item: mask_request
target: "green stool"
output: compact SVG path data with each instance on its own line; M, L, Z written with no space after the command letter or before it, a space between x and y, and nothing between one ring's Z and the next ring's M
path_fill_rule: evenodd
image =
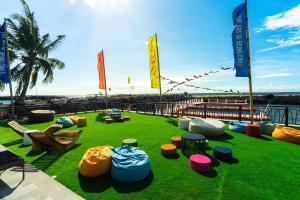
M102 117L103 120L108 119L111 117L108 115L106 115Z
M131 120L130 119L130 117L128 116L124 116L124 120L127 121Z
M127 138L129 139L124 139L122 142L122 146L127 145L137 147L138 145L138 144L137 140L132 138Z

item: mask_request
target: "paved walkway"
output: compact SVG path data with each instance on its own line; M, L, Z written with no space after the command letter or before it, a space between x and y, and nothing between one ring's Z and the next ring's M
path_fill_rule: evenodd
M22 182L22 168L16 167L12 168L0 173L0 199L9 200L58 200L62 199L73 200L82 200L83 198L73 192L61 184L53 178L44 173L33 166L29 164L25 164L25 178Z

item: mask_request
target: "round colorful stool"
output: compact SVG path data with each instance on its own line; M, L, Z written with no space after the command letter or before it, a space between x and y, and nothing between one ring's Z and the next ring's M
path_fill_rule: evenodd
M118 122L124 122L126 120L122 117L116 120Z
M260 129L260 125L256 124L248 124L246 128L246 134L251 137L261 137Z
M110 118L108 119L103 120L106 122L104 123L111 124L113 121L113 119Z
M130 119L130 117L128 116L124 116L124 120L127 121L131 120Z
M87 118L85 117L79 117L78 120L78 127L85 127L87 124Z
M124 139L122 142L122 146L127 145L137 147L138 145L138 141L136 139L132 138L127 138L129 139Z
M171 143L177 147L178 148L182 147L181 146L181 136L173 136L171 139Z
M190 168L191 168L196 171L207 172L211 170L211 159L208 157L204 155L200 154L194 154L190 156L189 160L189 164Z
M108 115L106 115L102 117L103 120L108 119L111 117Z
M217 146L218 147L214 147L213 150L214 156L220 160L226 160L224 161L232 159L232 151L231 149L227 147Z
M176 146L172 144L164 144L162 145L161 146L161 154L166 157L176 156L177 154L176 150Z

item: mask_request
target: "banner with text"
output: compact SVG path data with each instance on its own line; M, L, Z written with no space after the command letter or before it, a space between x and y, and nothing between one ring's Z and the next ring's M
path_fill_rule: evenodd
M249 50L247 44L247 6L246 2L235 8L232 14L233 18L234 29L232 33L232 40L234 55L234 67L236 71L236 77L248 77L249 75L248 56L248 52Z
M6 24L4 21L4 23L0 28L0 81L5 84L5 83L9 83L9 74L8 57L8 50L6 40Z
M157 39L155 34L148 39L148 48L149 58L150 74L151 84L151 88L160 88L160 84L159 77L160 76L159 71L158 56Z

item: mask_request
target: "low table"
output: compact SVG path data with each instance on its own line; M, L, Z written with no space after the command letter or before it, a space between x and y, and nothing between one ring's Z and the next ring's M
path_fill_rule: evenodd
M51 110L34 110L30 111L28 118L28 120L31 124L32 123L49 122L54 120L55 111Z
M117 121L121 119L121 113L117 112L113 112L110 114L112 119L115 121Z
M2 145L0 145L0 170L6 170L10 168L18 166L18 167L22 167L23 171L22 177L22 181L25 177L25 163L24 159L23 159L10 151L7 149Z
M188 157L193 154L197 154L205 152L206 148L206 137L200 134L190 133L182 136L181 137L181 148L182 154L183 154Z

